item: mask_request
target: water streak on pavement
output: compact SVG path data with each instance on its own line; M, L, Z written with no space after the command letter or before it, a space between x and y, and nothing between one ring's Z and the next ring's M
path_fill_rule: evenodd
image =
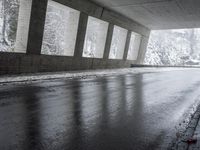
M68 80L63 79L26 84L6 85L0 87L0 149L4 150L8 150L12 149L17 150L130 150L157 149L175 136L175 126L177 126L184 120L188 119L194 105L199 104L200 88L200 72L197 70L189 70L164 72L132 74L104 77L84 79Z

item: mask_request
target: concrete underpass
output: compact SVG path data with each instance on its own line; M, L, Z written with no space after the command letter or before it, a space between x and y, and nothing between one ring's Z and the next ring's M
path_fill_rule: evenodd
M195 0L88 0L2 0L0 3L0 126L0 150L133 150L200 149L200 85L200 72L198 66L152 66L144 65L144 61L151 30L171 29L200 28L200 1Z

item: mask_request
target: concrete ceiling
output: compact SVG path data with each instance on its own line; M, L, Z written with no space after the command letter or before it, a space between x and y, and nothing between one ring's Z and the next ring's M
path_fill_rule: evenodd
M90 0L112 10L117 12L143 25L151 29L165 29L186 28L191 28L200 27L200 0Z

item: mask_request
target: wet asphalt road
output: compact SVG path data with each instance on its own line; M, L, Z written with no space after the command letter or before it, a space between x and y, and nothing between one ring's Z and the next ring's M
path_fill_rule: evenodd
M175 136L176 128L180 128L181 124L184 120L188 121L189 116L192 111L194 106L200 102L200 70L192 70L173 71L165 72L132 74L84 79L65 80L63 79L58 80L37 82L29 84L21 84L5 85L0 87L0 150L138 150L165 149L166 147Z

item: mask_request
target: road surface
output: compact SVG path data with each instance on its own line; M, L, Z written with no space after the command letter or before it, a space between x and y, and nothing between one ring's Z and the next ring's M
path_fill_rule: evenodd
M0 149L5 150L137 150L166 149L173 141L177 132L183 130L195 108L200 103L200 70L196 69L187 69L185 70L179 70L143 73L129 73L122 75L116 75L83 79L65 79L47 80L29 83L8 84L0 86Z

